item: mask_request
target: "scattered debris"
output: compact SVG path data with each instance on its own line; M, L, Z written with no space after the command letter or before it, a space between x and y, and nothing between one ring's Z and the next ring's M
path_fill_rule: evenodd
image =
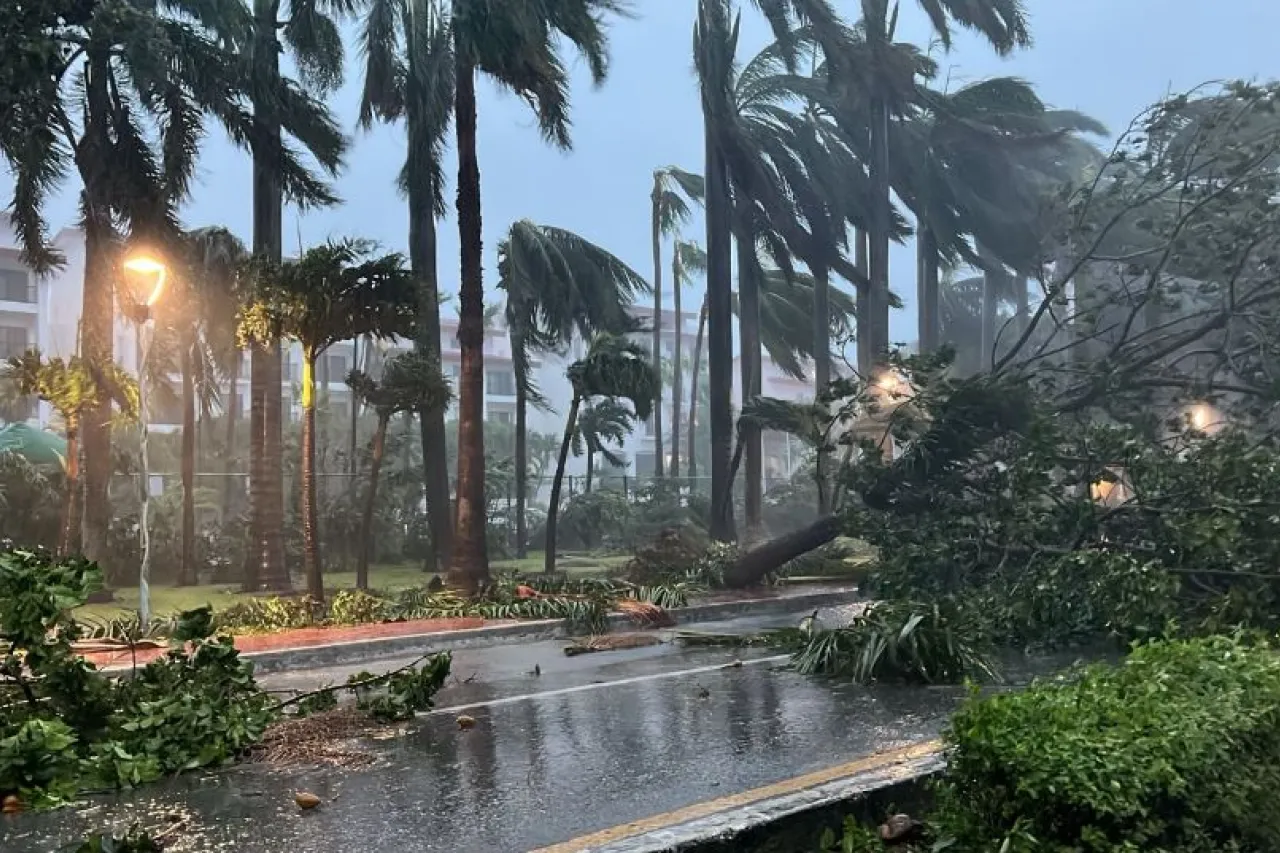
M889 817L884 824L879 825L879 833L881 840L888 844L899 844L917 840L923 832L924 824L908 815L900 813Z
M599 635L574 640L572 645L565 647L564 652L566 656L573 656L590 653L647 647L661 644L663 640L654 634L638 633Z
M466 715L459 715L456 719L457 724L461 730L469 730L475 727L477 721L473 717Z
M271 726L261 741L249 754L248 761L284 766L319 765L352 768L367 767L379 761L378 753L358 743L361 738L376 737L383 740L395 729L373 719L368 713L351 707L343 707L300 718L287 718Z
M699 686L697 697L700 699L707 699L711 696L709 689L704 686Z
M727 664L722 667L724 669L739 669L743 667L743 663L740 659L736 659L731 662Z
M294 796L294 800L298 807L304 811L313 809L320 805L321 801L317 795L307 792L297 792Z
M536 677L540 676L541 672L540 665L535 664L534 668L527 674Z
M23 811L23 804L17 795L10 794L4 797L2 807L0 807L0 813L9 814L15 814Z
M650 602L624 598L617 601L614 606L618 611L624 614L634 623L652 627L673 627L676 623L674 617L664 609Z

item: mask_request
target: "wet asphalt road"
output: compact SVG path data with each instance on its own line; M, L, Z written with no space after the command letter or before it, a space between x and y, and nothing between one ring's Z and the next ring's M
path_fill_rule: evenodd
M724 669L737 652L657 647L565 658L562 641L457 653L453 672L470 683L451 685L438 696L440 711L406 726L402 736L372 746L383 753L382 764L364 771L289 771L250 766L188 776L96 802L81 810L0 818L0 849L6 853L44 853L94 830L138 822L151 827L179 815L186 825L171 850L252 853L345 853L349 851L448 851L452 853L519 853L605 828L779 781L935 735L961 694L961 689L864 688L801 677L765 661ZM272 687L302 686L345 678L346 670L271 678ZM325 803L314 812L300 813L291 799L297 789L315 792ZM461 732L453 719L459 705L478 721L474 729ZM765 620L740 620L733 625L745 629ZM798 617L770 621L794 625ZM537 662L543 675L527 675Z

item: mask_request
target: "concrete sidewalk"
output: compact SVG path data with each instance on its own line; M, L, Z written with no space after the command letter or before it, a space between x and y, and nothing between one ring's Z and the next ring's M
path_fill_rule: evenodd
M438 651L452 651L555 639L567 636L564 620L508 621L493 622L480 619L448 619L398 622L345 627L307 629L270 634L237 636L235 642L246 658L254 662L256 673L263 674L299 669L334 667L343 664ZM804 588L796 587L764 595L759 594L709 601L667 611L678 624L720 621L742 616L761 616L840 606L861 600L857 588ZM136 657L126 648L118 651L86 653L85 658L109 671L131 670ZM140 665L164 654L166 649L137 649L136 662ZM614 630L634 625L625 614L616 613L609 616L609 627Z

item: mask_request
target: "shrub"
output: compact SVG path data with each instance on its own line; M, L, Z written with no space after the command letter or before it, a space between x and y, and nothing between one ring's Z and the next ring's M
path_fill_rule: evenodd
M1272 646L1217 636L1202 640L1154 643L1137 648L1122 665L1093 665L1055 682L1040 683L1023 692L970 699L954 718L946 735L950 764L939 789L938 827L956 842L952 850L1054 853L1219 853L1223 851L1258 853L1280 849L1280 659Z
M334 624L351 625L373 623L385 621L392 617L393 603L360 590L343 590L334 594L329 604L329 621Z
M564 506L560 516L557 542L559 548L571 550L595 550L607 544L617 545L630 525L632 512L631 503L621 491L610 489L599 489L572 496Z

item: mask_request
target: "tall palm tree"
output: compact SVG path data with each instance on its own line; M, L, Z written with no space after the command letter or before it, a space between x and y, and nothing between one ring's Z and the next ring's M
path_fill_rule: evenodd
M683 170L675 166L668 166L654 171L651 195L651 233L654 274L653 282L654 306L652 326L653 341L652 358L655 366L660 367L662 360L662 326L663 298L662 275L662 242L664 238L675 234L687 221L690 215L689 200L700 203L705 193L705 184L701 176ZM654 410L653 427L655 478L664 478L665 465L662 408L660 403ZM675 448L679 436L673 436L672 443L673 451L672 468L673 474L678 467L678 452ZM677 306L676 311L676 335L677 347L682 333L682 319ZM673 281L672 286L678 300L679 281ZM659 387L659 401L662 395Z
M372 245L361 241L333 242L308 250L298 259L258 277L253 300L242 310L241 332L248 341L292 339L300 343L303 357L301 391L302 421L301 505L304 567L309 595L316 601L325 600L319 541L315 462L315 370L318 359L334 343L365 335L385 339L412 334L417 302L415 283L400 254L374 256Z
M873 196L869 234L869 279L866 328L860 330L868 357L878 361L888 351L889 271L889 248L892 226L890 135L892 116L908 106L896 97L901 76L900 67L894 60L896 51L893 41L898 11L898 0L862 0L862 26L872 59L870 66L862 69L830 69L831 78L839 84L842 74L857 74L871 82L865 87L869 95L867 137L870 149L869 165ZM987 39L999 55L1006 55L1016 48L1030 44L1030 34L1021 0L918 0L930 19L933 33L945 49L950 49L954 27L959 26L972 30Z
M559 51L566 41L585 57L594 82L601 85L607 75L608 57L605 17L626 11L623 0L527 0L518 4L491 0L452 0L452 26L455 69L455 123L458 160L457 207L461 249L459 339L462 363L459 384L459 451L455 543L451 572L452 580L465 589L475 590L488 579L484 474L483 404L483 370L484 312L482 268L480 177L477 155L476 72L484 73L532 104L544 138L562 148L570 147L568 71Z
M285 198L302 208L335 204L338 198L299 156L299 145L329 177L338 172L348 143L323 100L343 80L344 52L337 21L355 11L351 0L251 0L252 32L240 55L242 77L248 81L249 111L238 110L231 139L251 153L253 164L253 255L268 268L281 264L283 251L283 206ZM291 586L284 548L282 353L278 340L260 340L251 351L250 402L250 539L245 568L245 588L281 589ZM296 81L281 72L281 57L287 52L299 74Z
M20 356L12 357L3 366L3 378L13 382L19 392L49 403L62 420L67 446L64 501L57 549L59 554L70 555L78 550L83 508L81 501L83 485L80 476L81 437L84 413L103 403L119 406L125 416L131 418L138 414L138 390L136 382L114 363L105 372L93 366L81 356L72 356L68 359L42 357L34 348Z
M672 390L671 461L670 471L673 477L680 477L680 446L682 405L684 389L684 354L683 350L684 324L682 293L685 286L692 284L693 278L705 273L706 263L706 253L694 242L677 239L673 247L672 260L672 275L673 305L677 323L672 360L673 372ZM700 344L702 330L700 326L697 333Z
M355 395L375 411L377 418L377 427L371 443L369 479L361 521L356 578L357 589L368 590L368 569L373 537L372 526L379 477L385 449L387 429L391 418L399 413L412 412L428 418L432 409L447 410L452 394L449 384L442 374L439 362L419 350L390 359L386 364L380 381L376 381L359 370L352 370L345 380Z
M419 283L419 313L415 348L428 358L441 359L440 301L437 268L437 219L445 214L443 156L452 117L455 72L447 5L443 0L368 0L361 43L366 59L360 119L366 129L375 118L385 121L405 120L408 154L398 182L409 206L409 252L411 268ZM424 466L425 490L435 565L440 571L448 569L452 549L453 523L448 469L443 464ZM426 458L446 459L447 441L444 410L426 409L419 420Z
M636 327L628 310L636 295L650 288L640 275L608 251L571 232L522 220L515 223L498 247L500 286L507 294L505 310L516 382L515 444L516 542L518 556L525 555L525 504L527 496L527 409L530 402L545 409L546 405L533 379L529 361L535 353L553 351L567 346L575 333L586 340L601 330L623 335Z
M599 397L628 400L636 418L643 420L649 416L655 403L658 386L656 370L648 360L642 347L624 338L604 333L594 337L584 357L569 366L567 373L573 392L552 486L546 526L546 540L544 572L555 572L557 519L564 472L574 438L579 429L579 414L583 404Z
M579 414L572 444L572 450L574 457L586 455L585 492L591 492L593 483L596 456L603 456L606 462L616 468L624 465L625 459L609 449L608 444L621 445L635 428L635 414L633 410L612 397L605 397L584 405Z
M207 413L218 401L222 365L240 360L235 344L235 326L237 275L248 254L241 241L224 228L211 227L188 231L184 242L183 265L174 277L175 292L161 305L159 321L171 327L176 334L182 383L182 446L181 450L182 512L182 540L179 584L194 584L198 581L195 563L195 491L197 396L203 413ZM234 424L228 407L223 407Z
M6 81L0 132L0 152L14 174L13 218L27 264L41 272L62 264L63 258L48 243L44 209L47 198L73 171L81 183L80 206L86 244L80 349L88 364L103 371L113 364L115 294L121 226L162 252L176 247L179 232L175 208L188 193L205 116L214 114L234 136L239 128L239 100L247 84L234 63L234 47L243 43L250 19L241 5L178 1L166 4L25 4L10 11L22 17L17 46L0 51L0 78ZM92 559L105 559L110 512L107 490L111 469L111 401L98 397L84 413L80 426L85 462L84 551ZM8 35L20 21L6 21Z

